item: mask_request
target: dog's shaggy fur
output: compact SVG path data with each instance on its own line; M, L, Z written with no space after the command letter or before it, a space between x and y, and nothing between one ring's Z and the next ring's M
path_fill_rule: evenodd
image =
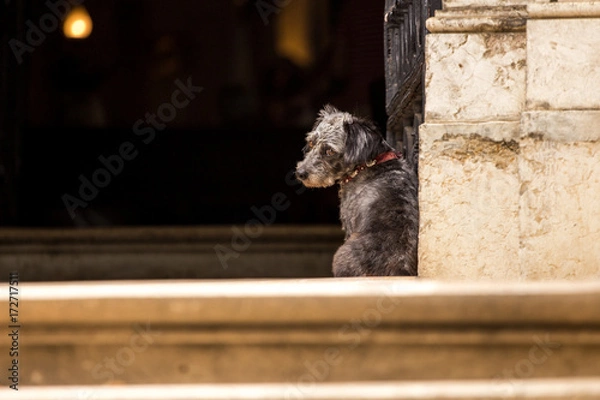
M418 210L416 173L404 159L396 158L372 165L377 156L393 150L371 122L340 111L331 106L325 106L311 131L306 136L305 158L297 165L296 176L306 187L327 187L339 183L340 217L346 236L345 242L336 252L333 262L333 276L370 276L417 275Z

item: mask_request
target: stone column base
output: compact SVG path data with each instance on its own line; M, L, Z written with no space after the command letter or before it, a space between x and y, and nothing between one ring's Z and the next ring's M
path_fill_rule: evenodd
M426 89L425 124L420 128L420 207L421 216L419 270L421 276L440 279L511 280L585 279L600 277L600 115L600 2L512 2L451 0L445 3L445 9L428 21Z

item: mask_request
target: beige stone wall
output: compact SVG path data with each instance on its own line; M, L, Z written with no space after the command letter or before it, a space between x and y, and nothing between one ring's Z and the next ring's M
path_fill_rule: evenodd
M600 3L586 2L566 3L471 0L448 0L428 23L425 120L420 133L420 193L421 221L419 265L420 276L440 279L513 280L579 279L600 277L600 96Z

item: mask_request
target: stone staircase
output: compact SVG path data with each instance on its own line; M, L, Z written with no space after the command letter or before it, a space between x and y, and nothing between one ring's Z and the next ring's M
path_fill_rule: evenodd
M6 228L0 229L0 276L7 276L10 271L19 270L23 281L38 281L148 279L198 279L326 277L331 276L331 263L334 252L342 242L343 236L340 226L258 225L252 228L245 226L133 227L69 229L38 229Z
M43 283L20 283L18 298L19 391L11 390L5 376L0 399L323 399L600 399L600 282L455 283L406 278L320 279L185 281L115 281ZM11 375L10 335L2 334L0 366ZM8 286L0 287L0 298L9 298Z
M494 390L495 381L467 381L404 383L400 382L315 384L300 395L292 393L288 384L168 385L89 386L33 387L22 393L9 393L2 399L57 400L81 400L85 399L106 400L241 400L272 400L295 399L318 400L399 400L493 400L508 399L597 400L600 396L600 385L598 379L533 379L519 382L514 385L510 393ZM0 388L0 394L4 394Z

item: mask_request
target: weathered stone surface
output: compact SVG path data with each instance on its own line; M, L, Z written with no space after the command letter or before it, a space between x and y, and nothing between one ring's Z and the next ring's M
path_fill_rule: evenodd
M498 7L509 6L522 5L527 2L524 0L444 0L443 3L444 8L447 9L457 8L462 10L466 7L472 8L483 7Z
M420 180L420 215L419 276L440 279L473 279L512 280L520 278L518 258L519 234L519 210L518 205L519 187L518 166L517 162L518 146L515 136L518 126L515 122L498 124L448 125L425 124L421 127Z
M598 84L600 80L600 19L582 18L574 19L551 19L529 20L527 27L527 37L528 43L527 56L528 74L527 105L528 109L600 109L600 92Z
M565 279L600 278L600 218L600 201L600 112L571 111L525 113L519 165L521 184L520 206L521 210L521 247L520 264L525 279Z
M562 2L532 1L519 5L498 1L474 0L447 0L443 11L427 24L438 33L428 36L425 123L421 129L420 180L421 227L419 269L422 276L444 279L466 279L485 280L498 278L520 280L574 279L596 279L600 277L600 222L600 210L600 89L600 2ZM528 18L525 33L486 33L491 30L514 29L519 18ZM494 68L507 72L504 80L491 77ZM502 121L521 121L503 133ZM456 34L462 28L468 33Z
M525 31L527 19L527 12L526 8L523 4L522 6L493 7L485 8L462 8L456 9L450 8L446 10L436 10L434 17L430 18L425 22L428 30L433 33L471 33L494 32L510 32Z
M475 34L427 34L426 67L426 76L425 80L427 99L425 110L425 122L448 121L473 121L518 120L525 96L525 35L521 33L479 33Z
M535 0L527 3L527 10L529 17L533 19L554 18L596 18L600 17L600 3L593 1L581 0L554 2L550 2L547 0Z
M559 111L527 111L522 114L522 127L521 134L523 138L533 137L554 142L564 143L587 142L595 142L600 140L600 110L561 110Z

